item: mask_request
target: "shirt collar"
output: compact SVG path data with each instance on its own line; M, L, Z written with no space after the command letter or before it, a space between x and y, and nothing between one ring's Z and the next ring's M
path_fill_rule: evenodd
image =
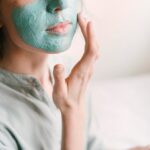
M33 86L37 87L37 89L40 85L39 81L33 76L31 75L24 74L11 72L11 71L1 68L0 69L0 82L1 82L9 86L14 87L25 88L29 88ZM54 84L54 78L52 72L51 74L51 69L49 65L49 69L51 77L52 85Z

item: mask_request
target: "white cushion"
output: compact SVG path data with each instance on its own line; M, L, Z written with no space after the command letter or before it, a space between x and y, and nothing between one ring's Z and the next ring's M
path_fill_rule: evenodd
M150 144L150 74L146 74L144 75L140 75L132 77L121 79L117 79L109 81L102 81L95 83L91 83L93 84L92 93L92 101L94 108L94 112L96 116L96 123L99 127L98 131L102 138L105 146L107 150L121 150L130 148L139 145L144 146Z

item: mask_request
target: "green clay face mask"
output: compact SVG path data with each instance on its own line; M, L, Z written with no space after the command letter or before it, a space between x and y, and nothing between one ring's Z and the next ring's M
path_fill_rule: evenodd
M17 7L13 9L12 14L12 18L13 24L14 24L18 34L21 38L23 42L35 48L41 49L46 52L60 52L64 51L69 48L76 30L77 24L77 12L78 0L33 0L33 1L21 7Z

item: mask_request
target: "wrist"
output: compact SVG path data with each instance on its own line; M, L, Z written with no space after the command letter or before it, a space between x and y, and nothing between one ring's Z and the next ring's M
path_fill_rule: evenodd
M61 111L62 118L71 118L69 117L74 118L82 118L82 120L85 116L85 112L84 109L72 108L70 109L69 109L65 111Z
M84 128L85 130L85 121L84 112L80 110L81 111L74 110L70 110L63 113L62 114L62 145L63 149L68 150L73 149L77 150L76 149L80 150L84 149L84 144L85 132Z

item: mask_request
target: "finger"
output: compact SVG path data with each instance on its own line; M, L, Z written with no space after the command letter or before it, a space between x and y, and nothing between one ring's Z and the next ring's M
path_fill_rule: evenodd
M75 65L71 71L70 75L68 76L71 77L73 79L72 82L72 84L76 85L76 87L85 87L88 83L92 76L94 72L94 66L89 67L89 65L87 68L86 64L84 67L84 65L80 65L80 61L79 63Z
M93 27L92 22L88 22L87 29L88 41L87 45L88 44L87 48L86 48L84 53L80 61L79 60L79 65L81 69L81 70L91 68L91 66L93 66L95 62L99 57L99 46L96 40L95 35L93 29Z
M93 29L93 27L91 22L88 22L87 28L88 38L88 42L89 40L88 46L79 62L75 65L71 72L71 76L75 76L76 79L76 77L80 79L80 80L84 80L87 81L84 79L87 79L89 75L89 73L91 69L94 65L95 61L99 58L99 46L96 42L95 37L93 37L94 35L92 27Z
M88 50L91 51L98 51L99 47L96 37L93 25L93 22L89 21L87 27L87 33L88 39L87 37L88 41Z
M100 54L99 50L99 46L97 41L95 35L93 27L93 23L90 21L89 23L88 21L87 30L87 37L88 35L87 39L88 39L87 43L87 47L84 52L84 56L83 57L84 61L88 60L89 64L89 65L93 63L94 62L99 58L99 52Z
M150 145L147 145L146 148L146 150L150 150Z
M78 16L78 22L82 33L84 37L85 41L87 41L87 21L85 17L83 17L82 13L79 13Z
M95 40L95 35L93 27L93 23L90 21L89 21L87 26L87 30L88 42L89 46L92 46L91 43L92 45Z
M60 64L58 64L54 66L54 70L53 71L55 83L54 84L55 92L57 93L61 93L59 92L63 93L66 89L65 75L64 66Z

